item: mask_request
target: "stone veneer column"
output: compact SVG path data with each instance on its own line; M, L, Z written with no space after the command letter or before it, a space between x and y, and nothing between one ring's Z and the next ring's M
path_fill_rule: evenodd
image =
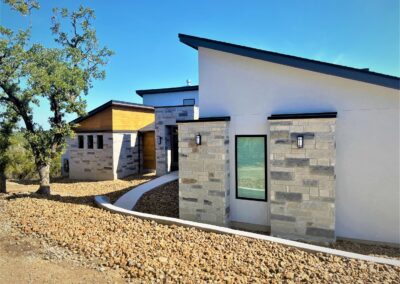
M179 123L179 197L179 214L181 219L183 219L225 226L229 226L229 197L230 193L229 184L229 121L215 121L213 122L195 122ZM199 133L202 139L201 145L195 145L195 136Z
M312 118L308 119L292 119L270 120L270 164L271 186L271 233L276 236L313 241L335 241L335 235L335 130L336 118ZM304 148L297 148L297 138L301 134L304 138Z
M155 124L156 146L156 173L158 176L165 175L168 171L168 149L170 142L170 133L166 126L175 126L177 120L191 120L198 119L199 113L199 108L196 106L172 106L170 107L155 107ZM161 144L158 144L158 137L162 137Z

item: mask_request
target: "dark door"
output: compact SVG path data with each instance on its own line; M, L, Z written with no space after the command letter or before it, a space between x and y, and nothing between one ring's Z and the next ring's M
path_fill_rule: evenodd
M171 153L171 171L175 171L179 169L178 158L179 153L178 152L178 128L175 126L174 125L171 129L171 148L172 146Z

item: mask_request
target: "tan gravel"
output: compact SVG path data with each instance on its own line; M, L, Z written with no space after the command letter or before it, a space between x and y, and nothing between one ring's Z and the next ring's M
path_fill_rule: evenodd
M179 218L179 198L178 181L174 181L154 189L144 194L140 199L135 206L133 210L141 212L170 217Z
M179 192L178 181L176 181L165 185L148 192L141 197L134 209L136 211L164 216L179 218ZM335 243L328 246L332 248L373 256L391 258L400 259L400 248L392 246L361 243L342 240L339 240ZM266 234L268 233L263 232L251 231L255 233Z
M86 181L80 180L58 179L51 182L51 191L52 195L59 195L70 198L67 199L71 202L88 203L93 203L94 196L99 195L104 195L110 198L112 202L134 187L140 184L155 178L154 174L151 173L143 175L134 175L124 179L103 181ZM34 193L38 188L38 181L20 183L22 182L11 182L13 181L7 183L7 190L9 194Z
M93 188L86 183L84 185L74 184L73 189L53 190L63 195L45 199L34 195L9 200L6 205L6 212L16 227L26 234L35 236L57 244L87 258L97 258L104 267L116 269L126 277L139 278L144 282L159 280L170 282L219 282L238 283L253 282L264 283L268 281L276 283L305 281L330 283L335 282L359 283L387 282L400 283L400 268L322 254L315 254L273 243L241 237L204 232L194 229L175 226L167 226L129 216L116 214L94 207L92 202L86 198L94 193L81 193L87 188ZM111 189L100 189L98 185L96 189L105 193ZM118 187L117 191L125 190Z

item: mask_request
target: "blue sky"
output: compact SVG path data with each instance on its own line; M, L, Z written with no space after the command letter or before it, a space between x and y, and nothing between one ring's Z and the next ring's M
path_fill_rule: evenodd
M111 99L141 103L141 98L135 94L134 90L185 85L186 79L191 79L195 85L198 81L197 52L179 42L177 33L184 33L323 61L360 68L369 67L372 71L398 76L400 75L400 37L399 0L393 0L277 1L215 1L210 0L196 1L181 0L161 1L117 1L80 1L76 0L62 1L42 1L40 10L27 17L23 17L12 11L4 4L0 4L0 24L15 29L28 27L30 20L33 26L32 40L49 46L54 45L49 28L52 6L65 7L73 9L82 4L95 10L97 18L95 24L100 42L116 52L106 67L107 76L104 81L96 81L87 98L89 110ZM40 113L37 109L35 115L40 123L45 124L48 116L46 103L41 105Z

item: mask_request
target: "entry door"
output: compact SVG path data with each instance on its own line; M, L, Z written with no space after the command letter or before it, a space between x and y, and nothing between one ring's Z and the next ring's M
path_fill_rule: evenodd
M144 132L143 135L143 169L146 170L155 170L156 166L155 153L155 135L154 131L149 131L151 132Z
M178 158L178 128L175 126L171 128L171 153L171 171L175 171L179 169Z

